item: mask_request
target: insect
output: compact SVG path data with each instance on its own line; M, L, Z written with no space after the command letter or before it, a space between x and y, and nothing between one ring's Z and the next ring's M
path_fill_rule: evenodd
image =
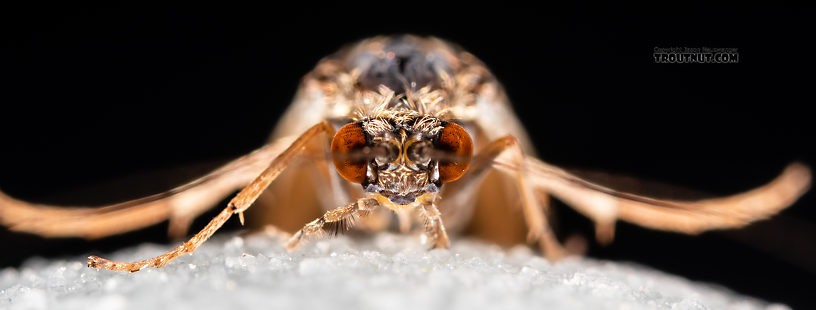
M712 229L736 228L770 216L796 201L810 186L810 169L794 162L770 183L738 195L695 201L662 200L621 192L593 183L537 159L527 135L513 112L500 84L477 58L453 44L438 39L404 35L371 38L345 48L321 61L303 80L292 104L278 124L268 144L193 181L163 193L110 206L65 208L21 201L0 193L0 222L12 230L52 237L98 238L125 232L169 220L171 236L184 236L192 220L235 191L240 190L227 206L192 238L163 255L134 262L116 262L90 255L88 267L133 272L149 267L161 267L181 255L193 252L235 214L243 225L246 212L253 212L249 223L256 227L272 218L282 229L294 232L284 246L291 250L310 239L348 230L353 226L376 232L393 226L404 232L421 227L432 249L449 247L449 234L465 231L502 244L534 242L550 260L570 254L554 236L548 220L550 195L564 202L595 222L597 240L608 243L613 239L615 224L619 219L649 228L693 234ZM268 206L249 210L256 201ZM310 223L301 219L313 215Z

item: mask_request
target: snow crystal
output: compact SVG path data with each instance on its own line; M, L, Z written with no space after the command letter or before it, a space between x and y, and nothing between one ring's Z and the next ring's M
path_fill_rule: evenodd
M0 272L0 309L138 309L169 308L178 309L291 308L388 309L684 309L790 309L785 306L738 295L720 287L698 283L633 264L603 261L585 258L572 258L553 264L523 246L506 250L473 240L454 240L451 250L426 250L417 236L382 234L359 238L340 237L335 239L311 241L292 254L283 249L281 237L258 234L245 237L219 236L201 246L194 255L186 255L159 269L151 268L132 274L90 269L84 266L84 257L74 257L54 261L32 258L20 268L6 268ZM173 245L143 245L136 248L123 250L103 257L118 260L136 260L154 256L171 249Z

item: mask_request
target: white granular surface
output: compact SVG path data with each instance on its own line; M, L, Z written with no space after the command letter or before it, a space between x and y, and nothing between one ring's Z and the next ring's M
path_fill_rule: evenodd
M785 306L738 295L723 288L694 282L637 265L582 258L569 259L553 264L524 247L507 250L475 241L454 240L452 249L427 251L417 236L382 234L361 238L340 237L336 239L313 241L292 254L284 250L280 238L260 234L248 237L219 236L206 243L193 254L182 257L160 269L150 268L133 274L85 268L83 257L71 257L60 260L31 259L20 268L6 268L0 272L0 309L412 309L690 309L790 309ZM154 256L171 249L174 245L143 245L104 256L116 260L136 260Z

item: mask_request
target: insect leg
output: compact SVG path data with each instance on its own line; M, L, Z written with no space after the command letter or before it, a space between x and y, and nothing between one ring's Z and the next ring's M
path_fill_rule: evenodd
M325 134L331 139L333 129L328 122L321 122L305 132L269 164L267 168L248 185L234 198L230 202L227 207L208 223L207 226L186 242L166 253L157 257L135 262L115 262L95 256L89 256L87 263L89 267L109 270L135 272L147 267L162 267L170 261L186 253L191 253L211 236L235 213L242 214L263 191L297 155L301 153L308 142L321 134Z
M441 218L441 213L433 203L424 204L422 211L425 218L425 225L426 235L431 239L432 248L448 248L450 244L448 236Z
M359 185L347 182L338 175L331 160L330 145L322 139L313 139L297 157L258 198L253 204L253 208L247 211L247 226L251 229L262 229L267 225L273 225L282 230L293 233L302 228L303 224L321 215L326 211L356 200L357 196L351 197L354 190L358 190ZM348 187L349 183L358 187Z
M296 248L299 243L305 238L323 235L326 230L333 234L337 234L345 230L349 230L357 218L366 215L380 204L376 199L368 198L362 198L357 201L327 212L322 216L307 224L290 238L285 247L290 250Z
M401 209L396 212L398 223L399 231L402 233L408 233L411 229L413 222L413 215L412 210L408 209Z
M499 159L516 164L512 169L503 169L514 177L514 184L518 189L522 205L522 212L528 231L527 237L528 241L537 241L542 251L551 259L557 259L566 255L566 252L555 237L546 218L541 202L537 198L533 187L529 180L528 172L524 168L525 156L517 139L511 136L505 136L494 141L487 145L474 156L469 170L463 178L451 184L457 187L451 196L445 197L454 201L462 201L467 197L456 197L471 192L472 187L478 185L486 172L497 167L495 162Z

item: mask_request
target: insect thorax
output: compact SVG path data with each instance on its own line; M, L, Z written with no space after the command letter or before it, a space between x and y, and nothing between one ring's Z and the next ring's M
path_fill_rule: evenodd
M491 89L493 78L476 58L456 46L435 38L425 38L406 35L373 38L345 48L334 55L323 60L307 78L307 85L313 85L320 90L319 95L326 107L324 118L338 122L351 120L360 121L367 119L408 117L419 118L430 116L444 121L451 120L468 121L481 91Z

